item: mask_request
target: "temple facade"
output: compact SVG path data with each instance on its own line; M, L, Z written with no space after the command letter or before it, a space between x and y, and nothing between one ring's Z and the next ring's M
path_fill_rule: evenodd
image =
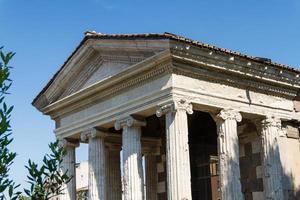
M67 151L61 167L73 178L64 188L64 193L58 199L63 200L76 200L75 149L82 143L88 143L88 200L95 200L200 200L280 200L300 198L300 149L298 128L300 119L300 71L288 66L275 63L268 59L250 56L206 44L169 33L157 34L132 34L110 35L87 31L82 41L55 75L33 101L33 106L56 122L55 134Z

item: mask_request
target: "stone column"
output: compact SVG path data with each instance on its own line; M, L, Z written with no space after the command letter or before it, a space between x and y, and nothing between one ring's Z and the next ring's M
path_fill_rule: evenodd
M106 182L105 171L106 165L105 160L105 152L104 133L93 128L89 131L83 134L86 134L81 138L86 137L88 140L89 145L88 150L89 168L88 177L88 199L91 200L106 200Z
M157 166L156 158L157 156L153 154L149 154L149 153L144 155L145 161L145 171L146 189L146 200L157 200L157 185L158 181Z
M116 121L115 126L115 130L119 130L123 128L122 140L123 166L124 200L140 200L144 199L143 174L142 160L141 145L141 127L146 125L145 121L138 120L130 116L129 117Z
M217 115L217 119L218 145L219 167L219 175L221 198L223 200L241 200L244 198L242 193L241 186L240 177L239 154L239 142L237 132L237 122L239 122L243 119L240 113L234 110L230 109L224 109Z
M121 178L120 159L120 152L121 146L112 145L108 145L107 147L106 160L107 165L106 169L107 187L106 185L107 191L107 200L121 200L122 198L122 193Z
M159 117L166 113L166 140L167 174L167 194L169 200L191 200L191 186L190 163L189 153L188 134L188 129L187 114L193 114L192 105L186 100L182 99L171 104L159 107L156 114Z
M75 154L75 150L77 146L78 148L78 143L74 143L70 142L65 139L61 139L63 140L60 140L60 145L65 148L66 153L61 164L61 168L63 173L67 172L67 175L71 178L70 182L69 182L62 187L63 189L62 194L59 199L62 200L72 200L76 199L76 180L75 161L76 163Z
M282 177L282 171L278 143L278 138L280 134L281 128L281 121L274 117L268 117L262 121L260 129L261 129L261 137L263 153L262 154L263 178L264 190L265 200L283 200Z

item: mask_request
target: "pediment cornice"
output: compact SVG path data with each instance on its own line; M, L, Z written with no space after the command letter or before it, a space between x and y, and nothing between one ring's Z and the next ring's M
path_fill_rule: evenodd
M270 64L248 59L207 48L192 45L181 42L168 40L160 41L149 41L145 40L137 41L132 41L102 40L98 43L96 39L86 41L61 70L52 83L42 94L35 103L36 107L46 114L50 114L53 118L55 112L60 111L67 106L70 111L71 107L85 98L96 96L98 98L111 95L134 86L145 83L145 82L163 74L172 73L229 85L236 87L249 89L276 96L281 96L290 99L295 98L300 88L300 81L299 74L295 71L283 68ZM96 71L103 62L116 63L122 63L127 65L125 69L110 77L94 82L90 85L86 85L87 81ZM92 97L89 101L95 100ZM83 67L89 64L89 67Z
M152 47L150 43L148 43L142 41L136 42L134 46L132 43L115 41L110 41L88 40L82 45L76 51L68 60L50 82L52 83L44 88L45 89L34 102L34 105L40 110L47 106L80 90L87 85L85 84L88 80L99 68L104 63L111 63L122 64L125 66L133 65L142 61L164 50L166 45L164 43L160 47L157 43Z
M164 51L133 65L129 67L125 70L119 73L112 77L98 82L86 88L84 88L49 105L42 109L43 113L52 115L53 119L57 115L61 115L66 112L71 111L75 108L80 106L80 104L90 102L95 102L99 99L103 99L105 97L113 95L121 91L137 85L142 84L158 76L165 74L171 74L172 67L170 51L166 50ZM87 97L89 101L84 101ZM60 111L59 114L56 112Z
M293 71L272 65L267 63L263 64L258 62L253 61L249 61L249 59L244 59L237 57L214 51L207 49L197 47L193 47L188 45L177 43L173 43L170 48L173 58L190 64L193 63L206 69L220 72L220 76L224 72L235 74L240 77L245 77L248 79L253 79L259 81L268 82L274 85L289 86L292 88L300 88L300 73L293 72Z

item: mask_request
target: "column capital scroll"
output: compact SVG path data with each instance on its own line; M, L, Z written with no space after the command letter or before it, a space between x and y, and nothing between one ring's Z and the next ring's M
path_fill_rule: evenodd
M281 120L278 118L274 116L266 116L266 118L261 121L261 124L262 128L273 127L281 128Z
M238 121L236 122L241 122L242 118L242 115L237 111L233 109L229 108L227 109L222 109L219 114L218 114L216 118L218 119L216 120L220 120L224 121L229 119L234 120Z
M137 127L142 126L146 126L146 121L141 119L138 119L132 116L129 116L124 118L118 119L117 119L114 126L116 130L120 130L125 126L130 127L135 126Z
M95 128L92 128L88 129L82 132L81 135L81 141L85 142L89 140L91 138L96 138L101 137L103 138L107 136L107 131L101 130L99 130Z
M79 146L79 142L67 139L68 138L60 138L58 139L59 141L59 145L62 147L66 148L71 147L75 148Z
M193 114L193 111L191 102L186 99L178 99L180 100L175 100L171 103L163 105L161 105L157 106L156 115L158 117L160 117L168 112L176 112L178 110L184 110L189 114Z

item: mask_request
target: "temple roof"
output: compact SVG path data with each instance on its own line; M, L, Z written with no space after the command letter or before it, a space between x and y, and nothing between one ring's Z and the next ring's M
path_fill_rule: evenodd
M140 39L167 39L185 43L199 47L204 48L223 53L233 56L235 56L259 63L264 64L272 65L295 73L300 74L300 70L298 68L286 65L273 62L269 59L251 56L243 54L242 53L223 48L221 48L194 40L171 33L166 32L164 33L158 33L136 34L108 34L98 33L94 31L86 31L84 37L80 43L73 52L67 59L58 71L54 75L51 79L47 84L35 98L32 103L33 105L41 95L45 92L55 79L60 72L68 62L73 56L87 40L92 39L122 39L126 40L135 39L133 40Z

